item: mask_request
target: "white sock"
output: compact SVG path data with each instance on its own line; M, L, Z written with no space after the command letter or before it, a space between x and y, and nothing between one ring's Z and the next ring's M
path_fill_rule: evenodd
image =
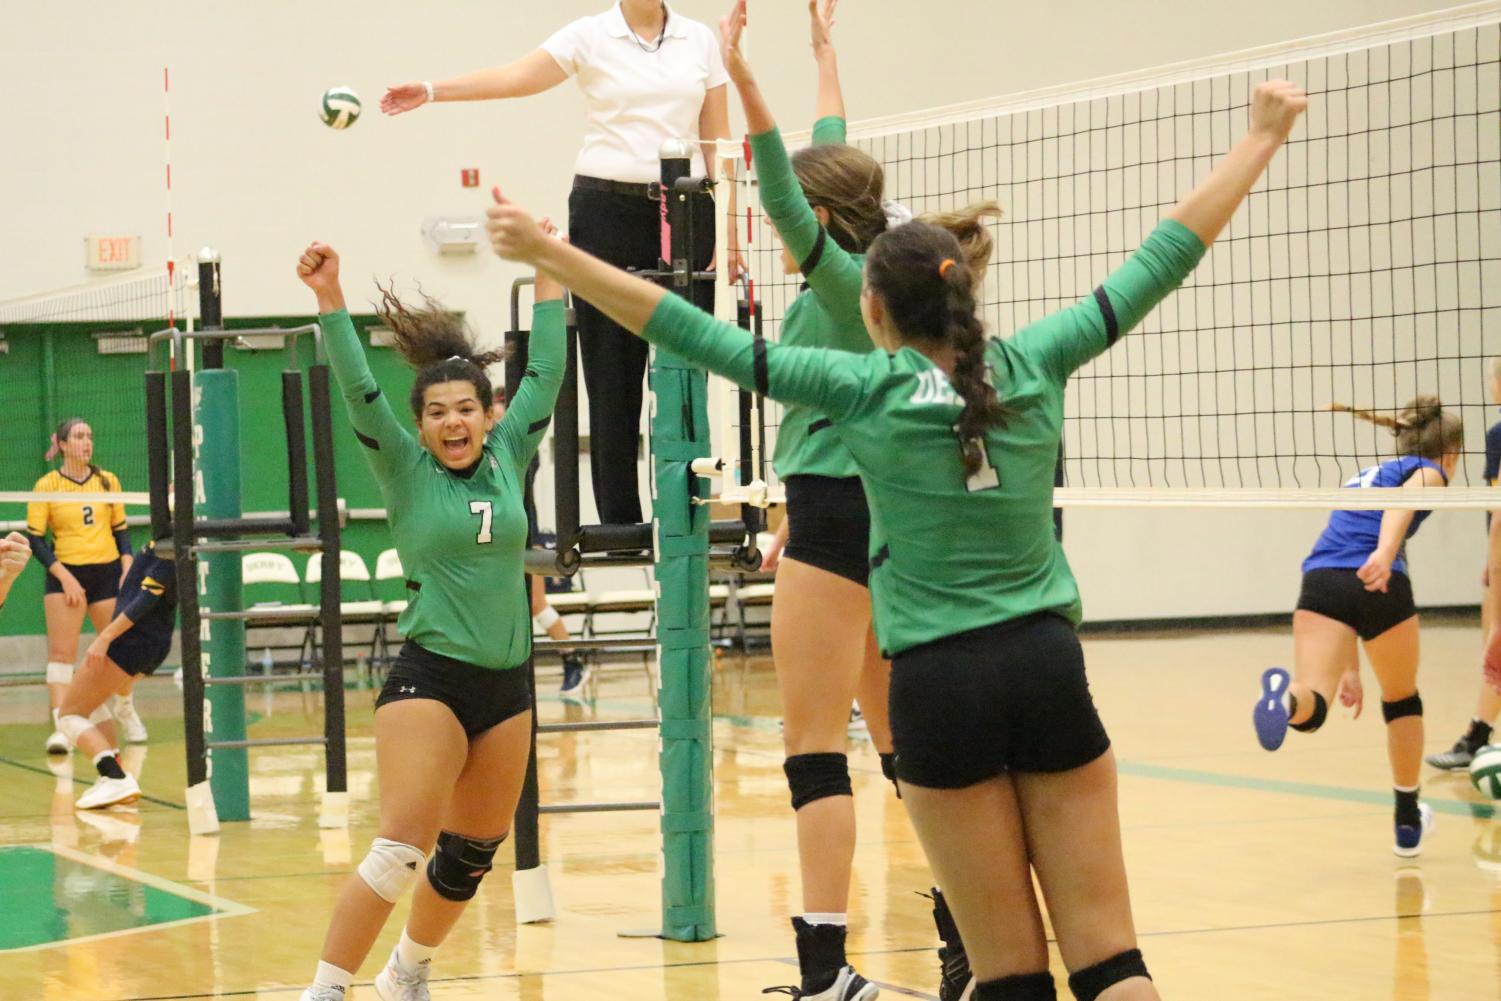
M314 980L314 986L328 987L337 989L347 994L348 989L352 984L354 974L331 964L319 961Z
M428 946L418 943L411 938L404 927L397 949L397 958L399 963L409 972L415 973L423 966L430 963L436 951L437 946Z
M836 925L843 926L847 925L847 913L841 912L809 912L802 915L804 922L809 925Z
M122 695L117 695L113 697L113 702L112 709L122 709L128 713L133 711L133 693L127 693Z

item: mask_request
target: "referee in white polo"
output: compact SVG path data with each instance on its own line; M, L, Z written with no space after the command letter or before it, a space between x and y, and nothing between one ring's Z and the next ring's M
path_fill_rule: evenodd
M621 268L655 269L660 255L660 208L649 196L649 185L660 178L659 149L668 138L698 139L692 171L699 176L714 168L713 142L729 135L725 71L716 34L704 24L677 15L663 0L620 0L607 11L569 23L526 56L506 65L436 82L410 83L390 88L381 101L382 112L396 115L431 102L513 98L537 94L576 76L587 103L587 128L569 200L569 234L572 244ZM581 300L576 310L582 363L590 410L591 473L597 509L602 524L627 524L643 522L637 478L640 414L648 346ZM700 198L694 222L695 232L706 235L696 269L712 267L713 204ZM712 312L714 291L711 283L695 283L694 303Z

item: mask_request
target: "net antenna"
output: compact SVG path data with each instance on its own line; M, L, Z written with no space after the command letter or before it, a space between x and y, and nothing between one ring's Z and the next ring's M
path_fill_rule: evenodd
M1006 214L993 228L996 249L983 291L982 320L1001 338L1083 298L1129 255L1244 131L1252 89L1263 79L1289 78L1309 90L1311 107L1252 194L1191 277L1139 326L1070 381L1064 419L1065 483L1054 496L1064 506L1140 505L1343 508L1490 508L1496 496L1480 477L1485 431L1492 418L1487 392L1489 368L1501 345L1501 8L1484 3L1142 72L852 124L848 140L884 165L887 194L920 214L995 198ZM1464 451L1451 488L1415 496L1340 489L1354 473L1396 455L1390 433L1327 408L1333 402L1391 414L1419 395L1435 395L1465 422ZM750 163L739 206L750 214L749 256L759 323L773 341L800 279L782 275L775 237L760 211ZM768 447L774 447L779 407L765 407ZM782 500L781 485L768 476L768 498Z

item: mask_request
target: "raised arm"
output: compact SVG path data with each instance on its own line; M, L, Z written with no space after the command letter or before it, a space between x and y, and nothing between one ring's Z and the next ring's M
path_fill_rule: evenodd
M730 14L721 21L721 45L726 67L742 99L764 210L813 291L838 318L838 323L859 326L858 301L862 279L861 266L841 246L829 239L797 181L787 150L748 64L739 47L745 20L745 0L738 0Z
M857 406L863 383L864 357L819 349L780 348L757 340L737 326L721 322L660 287L611 266L574 247L548 237L523 209L502 199L487 208L487 227L495 253L505 259L529 263L547 272L626 329L742 385L756 388L775 399L812 406L837 420Z
M838 119L842 121L847 117L839 78L836 53L831 33L839 0L824 0L820 10L819 0L808 0L813 52L818 73L818 84L816 102L816 116L820 123L827 119ZM814 143L819 142L818 127L815 126ZM844 142L843 134L833 142Z
M1206 247L1212 244L1288 137L1297 117L1309 106L1306 92L1294 83L1279 80L1260 83L1253 93L1250 114L1250 126L1246 134L1216 166L1209 175L1175 206L1168 216L1193 232Z
M352 426L376 477L383 484L399 470L407 467L421 449L402 423L397 419L371 371L346 306L339 279L339 257L327 244L313 243L301 255L297 268L298 276L316 295L324 345L334 377L344 398Z
M1049 316L1017 333L1014 344L1036 358L1058 381L1065 381L1074 371L1113 345L1120 336L1135 327L1158 303L1182 283L1235 212L1287 136L1300 113L1308 106L1303 89L1285 81L1269 81L1258 85L1252 99L1250 130L1198 185L1180 201L1131 258L1090 294L1072 307Z
M380 101L381 110L390 116L413 110L431 101L470 101L515 98L533 95L551 89L566 80L569 74L552 54L541 47L510 63L434 82L410 82L390 87Z
M536 453L550 420L564 375L566 360L566 330L561 286L548 273L538 270L534 287L535 297L526 371L514 398L508 405L504 416L491 434L511 458L514 467L524 478L526 467Z

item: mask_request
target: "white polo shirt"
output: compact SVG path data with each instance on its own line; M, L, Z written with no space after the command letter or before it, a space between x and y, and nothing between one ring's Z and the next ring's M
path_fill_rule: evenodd
M707 26L668 10L666 36L656 50L633 36L618 3L607 12L574 20L540 45L568 75L576 77L587 102L587 133L575 166L575 173L624 182L648 182L660 179L659 149L667 138L699 139L698 122L708 90L728 83L717 37ZM695 144L693 171L704 173L703 157Z

